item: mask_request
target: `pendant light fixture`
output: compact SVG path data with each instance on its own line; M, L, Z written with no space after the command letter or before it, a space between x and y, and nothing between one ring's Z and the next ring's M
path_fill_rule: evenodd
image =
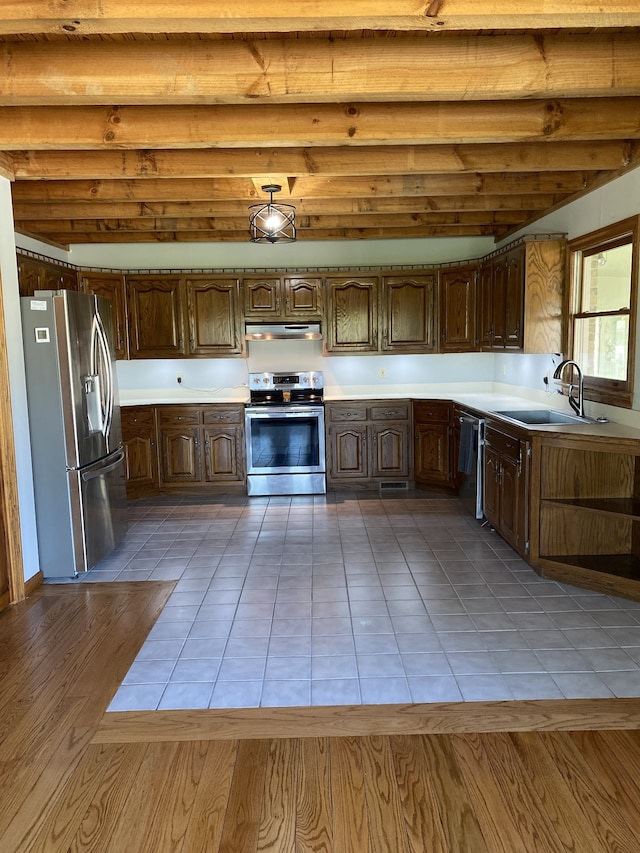
M270 194L269 203L249 206L250 218L249 226L251 243L283 243L296 241L295 212L295 207L289 204L277 203L273 202L273 194L281 191L281 186L276 184L262 185L262 190Z

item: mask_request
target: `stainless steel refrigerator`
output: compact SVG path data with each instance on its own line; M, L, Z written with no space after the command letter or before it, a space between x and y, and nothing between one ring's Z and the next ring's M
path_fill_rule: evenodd
M23 333L38 543L41 570L45 578L70 577L89 570L109 554L124 536L127 528L124 461L115 369L111 302L101 297L68 291L42 291L21 299Z

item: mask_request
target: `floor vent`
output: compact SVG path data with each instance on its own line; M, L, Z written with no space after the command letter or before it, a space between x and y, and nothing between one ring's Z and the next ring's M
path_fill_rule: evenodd
M408 481L389 481L385 482L379 482L379 491L396 490L408 490L409 486Z

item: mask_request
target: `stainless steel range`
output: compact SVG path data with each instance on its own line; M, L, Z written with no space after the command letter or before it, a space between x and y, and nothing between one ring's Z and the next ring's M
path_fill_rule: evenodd
M318 371L285 373L249 373L250 400L245 409L247 471L247 489L249 495L276 495L321 494L326 492L325 441L323 393L323 373Z

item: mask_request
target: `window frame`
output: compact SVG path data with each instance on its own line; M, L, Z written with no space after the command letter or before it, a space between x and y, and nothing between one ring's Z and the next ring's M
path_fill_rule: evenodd
M616 313L626 314L626 312L583 312L577 310L582 291L583 257L631 243L631 270L627 364L627 380L620 380L584 375L584 399L591 401L628 408L632 407L636 354L636 336L640 239L640 216L635 216L574 239L568 242L570 264L569 277L567 339L566 356L574 359L573 350L576 335L575 330L576 320L591 316L610 316Z

